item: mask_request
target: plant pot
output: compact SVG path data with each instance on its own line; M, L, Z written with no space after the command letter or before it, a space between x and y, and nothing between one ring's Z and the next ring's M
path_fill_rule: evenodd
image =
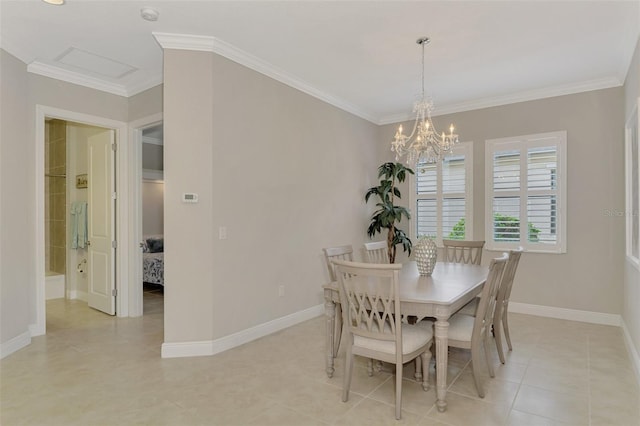
M414 246L415 256L417 267L420 275L429 276L431 275L435 267L437 259L437 247L434 240L430 238L420 238Z

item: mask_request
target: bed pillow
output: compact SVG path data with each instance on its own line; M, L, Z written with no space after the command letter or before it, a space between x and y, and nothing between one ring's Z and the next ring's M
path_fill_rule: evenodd
M164 244L164 242L163 237L149 237L151 238L147 238L147 243L148 249L150 253L156 253L163 252Z

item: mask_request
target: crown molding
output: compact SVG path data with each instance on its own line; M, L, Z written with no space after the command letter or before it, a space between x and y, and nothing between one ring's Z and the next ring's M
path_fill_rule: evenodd
M377 117L347 102L332 95L319 90L308 83L281 69L228 43L214 37L163 33L154 32L153 34L157 41L163 49L175 49L212 52L269 77L273 79L336 107L375 124L379 123Z
M123 85L110 83L98 78L90 77L82 74L46 64L36 61L34 61L27 66L27 71L36 74L60 80L109 93L120 96L128 97L129 93Z
M214 44L216 39L214 37L208 36L178 34L157 32L152 32L152 34L160 46L164 49L172 49L197 51L214 52Z
M553 97L609 88L622 86L623 84L619 78L613 77L594 80L590 80L566 85L544 88L496 97L481 99L455 104L441 106L437 106L432 113L432 117L498 106ZM383 125L408 121L415 119L415 115L409 114L397 114L384 117L377 122L378 125Z

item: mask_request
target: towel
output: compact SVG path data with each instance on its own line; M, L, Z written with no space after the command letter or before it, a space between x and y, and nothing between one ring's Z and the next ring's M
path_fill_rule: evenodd
M88 227L87 208L88 210L87 202L83 201L77 201L72 203L70 211L71 217L71 230L72 234L71 239L71 249L85 248L87 246L88 236Z

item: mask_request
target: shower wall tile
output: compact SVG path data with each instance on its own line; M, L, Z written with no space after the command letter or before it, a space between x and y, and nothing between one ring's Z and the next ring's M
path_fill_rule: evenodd
M66 204L66 179L62 177L47 177L45 187L45 252L47 269L59 273L64 273L66 268L66 217L67 213ZM61 120L50 120L45 123L45 172L51 175L66 175L66 122Z
M52 255L53 265L52 270L59 273L63 274L65 273L66 249L59 247L53 247L53 257Z

